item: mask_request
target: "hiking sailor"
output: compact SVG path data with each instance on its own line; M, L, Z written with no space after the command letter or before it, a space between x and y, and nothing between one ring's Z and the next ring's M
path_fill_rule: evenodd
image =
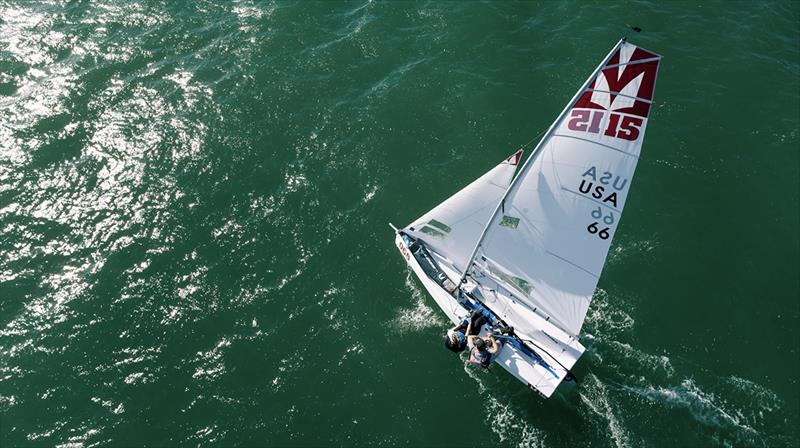
M444 340L445 346L450 350L457 353L464 351L467 346L467 337L470 335L477 335L480 331L481 327L489 320L487 316L477 310L472 312L469 321L466 319L459 325L448 330Z
M467 340L468 344L471 348L469 356L469 363L484 368L488 368L492 361L492 356L500 351L500 345L492 333L485 338L475 335L468 335Z

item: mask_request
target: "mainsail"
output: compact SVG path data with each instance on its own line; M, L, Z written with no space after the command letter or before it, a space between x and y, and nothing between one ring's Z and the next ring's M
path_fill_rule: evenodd
M512 292L514 298L573 336L579 333L621 216L639 156L652 100L660 56L621 40L578 92L525 163L503 196L494 195L499 204L491 215L491 220L478 238L472 255L465 255L462 247L458 249L459 266L468 266L463 272L480 282L480 277L488 276Z
M493 211L510 184L522 153L521 149L488 172L403 229L408 234L422 240L437 253L448 258L459 272L463 272L467 266L471 250L489 221Z

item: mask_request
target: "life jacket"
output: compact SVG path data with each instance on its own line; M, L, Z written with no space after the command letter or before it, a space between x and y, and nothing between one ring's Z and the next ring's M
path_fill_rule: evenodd
M491 364L492 354L485 350L480 350L475 347L471 348L469 362L484 368L486 368Z

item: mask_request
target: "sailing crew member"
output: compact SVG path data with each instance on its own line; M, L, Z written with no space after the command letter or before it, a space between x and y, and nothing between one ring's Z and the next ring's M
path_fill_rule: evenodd
M471 347L469 359L468 363L484 368L488 368L492 361L492 356L500 351L500 345L491 333L487 338L475 335L470 335L467 337L468 343Z
M446 347L450 350L457 353L464 351L467 346L467 337L470 335L477 335L484 324L488 321L488 317L479 311L474 309L468 322L466 319L459 325L448 330L444 342Z

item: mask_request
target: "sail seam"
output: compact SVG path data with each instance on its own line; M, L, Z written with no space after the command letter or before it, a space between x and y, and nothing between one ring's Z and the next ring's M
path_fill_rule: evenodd
M642 118L646 120L649 119L649 114L644 116L625 112L623 112L619 110L613 110L612 112L621 116L629 116L638 118ZM608 110L606 109L601 109L597 108L587 107L583 106L585 107L576 107L573 109L588 110Z
M638 156L619 149L612 146L603 144L598 142L583 138L565 134L553 134L552 137L559 137L570 138L584 141L590 143L619 152L628 156L633 157L637 159L640 157Z
M588 270L574 263L569 260L554 253L548 250L545 252L573 266L579 269L596 278L599 278L599 275L595 274Z
M561 188L566 191L574 194L581 197L589 200L614 211L621 214L621 210L619 210L604 203L593 198L580 193L563 186Z

